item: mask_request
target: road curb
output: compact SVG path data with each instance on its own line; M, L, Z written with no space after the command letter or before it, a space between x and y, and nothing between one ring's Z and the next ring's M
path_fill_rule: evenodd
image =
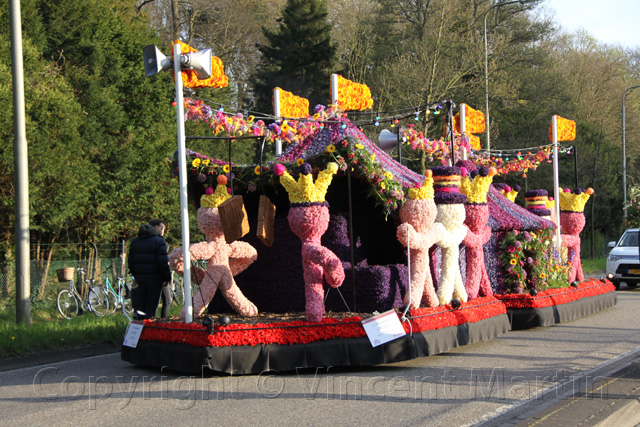
M33 354L17 357L5 359L0 359L0 372L4 372L12 370L38 366L74 359L91 357L99 355L117 353L121 351L121 346L113 344L102 344L100 345L88 346L42 353Z

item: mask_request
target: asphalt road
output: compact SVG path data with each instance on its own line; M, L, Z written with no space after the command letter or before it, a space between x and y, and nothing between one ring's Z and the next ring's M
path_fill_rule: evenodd
M294 373L218 377L208 373L198 376L183 376L179 373L133 366L121 360L118 353L57 362L0 372L0 422L4 425L101 425L174 425L203 426L218 425L241 426L359 425L438 426L498 425L523 413L531 413L574 395L581 389L588 390L605 376L640 356L640 290L619 290L617 306L588 317L547 328L508 332L505 336L453 350L441 355L388 365L359 369L332 368ZM608 389L599 387L591 399L607 399Z

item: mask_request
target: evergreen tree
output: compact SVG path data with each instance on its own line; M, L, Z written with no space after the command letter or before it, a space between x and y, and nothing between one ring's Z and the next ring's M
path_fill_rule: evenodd
M335 47L331 44L330 35L331 27L327 18L327 6L325 0L288 0L282 12L282 16L279 20L280 24L277 31L270 31L263 27L263 32L267 41L263 46L259 44L258 48L262 54L262 61L254 78L254 91L257 109L264 112L272 112L271 100L273 88L278 87L308 99L312 108L316 104L327 104L330 99L329 89L330 85L329 77L335 60Z

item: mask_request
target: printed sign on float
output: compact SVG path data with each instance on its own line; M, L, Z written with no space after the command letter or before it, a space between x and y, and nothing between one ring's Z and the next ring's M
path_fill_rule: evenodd
M129 347L136 348L139 339L144 326L144 322L138 321L131 321L127 328L125 333L125 337L123 342L123 346L127 346Z
M395 311L393 309L388 311L364 320L362 320L362 324L369 339L373 347L375 347L403 336L407 334L406 333Z

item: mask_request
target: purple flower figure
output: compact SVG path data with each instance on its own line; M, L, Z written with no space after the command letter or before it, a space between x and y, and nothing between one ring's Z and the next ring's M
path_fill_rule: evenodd
M522 245L523 244L519 241L516 241L514 244L514 245L516 248L520 248Z
M316 105L314 109L314 113L319 113L323 111L324 111L325 107L323 105L319 104L317 105Z
M532 257L528 257L527 259L527 263L532 264L533 262L533 261Z
M256 191L257 187L255 183L251 182L249 182L248 185L248 190L249 192L253 192Z
M532 240L531 236L528 231L525 231L524 233L524 237L526 242L530 242Z
M197 177L198 182L203 183L206 181L206 175L202 173L199 173Z

